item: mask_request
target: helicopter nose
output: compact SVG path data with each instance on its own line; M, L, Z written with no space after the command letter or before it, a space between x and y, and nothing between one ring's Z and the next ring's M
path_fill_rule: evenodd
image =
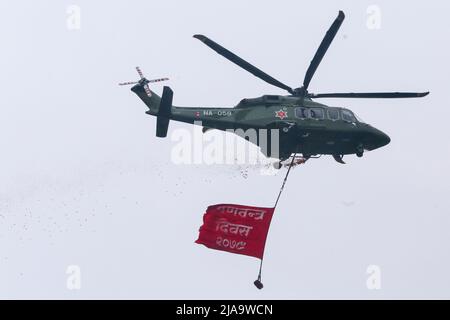
M372 127L369 127L369 137L370 137L368 142L366 145L368 150L372 150L380 148L389 144L391 140L389 136L380 130L377 129Z
M389 136L380 130L374 128L374 149L380 148L389 144L391 140Z
M390 137L386 134L383 132L381 132L380 139L381 146L385 146L389 144L391 141Z

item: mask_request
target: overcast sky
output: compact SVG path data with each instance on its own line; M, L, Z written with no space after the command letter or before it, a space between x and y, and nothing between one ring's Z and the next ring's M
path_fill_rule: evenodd
M280 299L303 298L450 298L449 133L449 1L131 1L46 1L5 1L0 3L0 88L0 282L0 298L189 298ZM386 91L432 91L427 98L398 100L321 99L330 105L349 107L363 119L388 134L393 141L384 148L366 153L363 158L347 157L345 167L326 156L293 170L274 216L267 243L263 275L264 289L259 291L252 284L258 274L258 259L211 250L194 243L206 206L218 203L235 203L270 207L274 202L285 172L272 176L260 175L261 166L213 165L174 165L170 158L174 142L169 138L177 128L191 129L190 125L171 122L168 139L155 138L155 119L145 114L146 107L132 92L116 83L138 79L134 67L138 64L149 78L167 76L174 93L174 105L233 107L241 98L285 93L233 65L191 37L197 33L205 34L292 87L299 86L317 47L341 8L347 17L311 83L311 92ZM373 264L381 269L381 289L369 291L367 268ZM68 266L77 266L81 272L81 289L67 289ZM80 29L74 28L72 5L80 9ZM372 25L373 8L381 10L381 20ZM154 84L151 89L160 93L163 86Z

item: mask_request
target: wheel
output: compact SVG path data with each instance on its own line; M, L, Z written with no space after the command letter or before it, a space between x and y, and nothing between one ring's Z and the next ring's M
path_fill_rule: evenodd
M356 149L356 153L357 157L362 157L364 152L364 147L361 143L360 145L358 145Z
M279 162L277 162L273 163L273 167L278 170L282 167L282 164L280 160Z

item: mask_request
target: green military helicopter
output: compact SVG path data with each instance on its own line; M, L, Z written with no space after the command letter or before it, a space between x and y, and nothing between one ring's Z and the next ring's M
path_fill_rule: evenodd
M319 65L345 18L344 12L340 11L321 43L304 77L303 86L294 89L282 83L203 35L193 36L224 57L266 82L287 91L290 95L265 95L258 98L244 99L233 108L197 108L172 106L173 91L165 85L161 98L150 90L147 84L167 80L167 78L147 80L137 66L137 70L140 76L140 81L121 83L120 85L134 84L131 90L137 94L149 108L146 114L157 116L156 136L166 138L169 120L191 123L201 122L204 132L210 129L229 130L267 129L269 133L274 129L279 129L279 148L277 157L280 161L275 167L281 167L281 163L291 157L292 154L302 154L303 161L323 155L332 155L337 162L344 163L342 156L352 154L362 157L365 150L373 150L387 145L390 141L389 135L359 120L353 112L345 108L330 107L311 100L319 98L415 98L427 96L429 92L418 93L406 92L348 93L326 93L316 94L308 92L309 85ZM260 149L267 156L273 157L269 146ZM261 147L259 140L254 143Z

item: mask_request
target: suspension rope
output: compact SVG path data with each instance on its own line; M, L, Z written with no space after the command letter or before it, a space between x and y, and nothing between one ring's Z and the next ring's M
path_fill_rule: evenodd
M274 210L276 208L281 195L283 191L287 180L291 169L295 159L296 155L296 153L294 153L294 155L287 171L286 175L284 179L280 190L274 206Z
M274 207L274 212L276 208L281 195L283 191L287 180L291 169L295 160L296 154L298 153L294 153L294 156L293 156L286 174L281 187L275 203L273 209ZM260 263L259 271L257 280L254 281L254 285L259 289L262 289L263 287L261 280L262 269L263 261L264 256L262 256Z

